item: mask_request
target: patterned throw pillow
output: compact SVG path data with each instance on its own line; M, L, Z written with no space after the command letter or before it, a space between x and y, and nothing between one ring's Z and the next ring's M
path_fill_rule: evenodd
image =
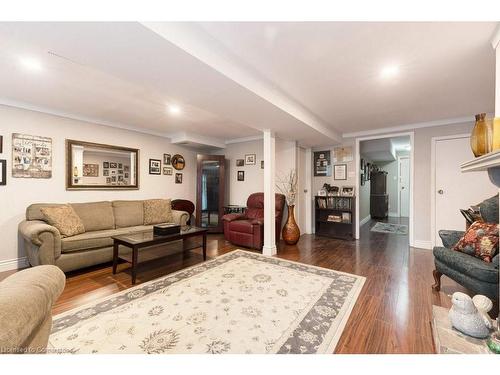
M57 228L63 237L68 237L83 233L85 232L85 228L83 223L72 207L69 205L62 205L55 207L49 207L41 208L40 212L41 211L46 221L51 225Z
M173 222L173 217L171 207L171 199L152 199L144 201L144 225L147 225L163 223L169 223Z
M498 224L492 223L474 222L468 229L464 235L452 249L480 258L486 262L491 262L498 250L499 239Z

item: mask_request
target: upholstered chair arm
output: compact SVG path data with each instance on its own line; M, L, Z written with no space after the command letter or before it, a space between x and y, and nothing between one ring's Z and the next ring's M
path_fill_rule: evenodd
M249 222L253 225L258 225L260 226L264 224L264 220L262 219L253 219Z
M222 217L222 220L225 221L231 222L232 221L246 219L246 217L244 214L230 213L232 214L227 214Z
M450 249L455 245L456 245L461 238L466 233L462 231L446 230L441 230L438 232L443 244L443 246Z
M54 265L56 261L61 255L61 236L58 229L40 220L24 220L19 224L18 229L20 234L24 240L24 248L30 263L33 266L48 264Z
M13 274L0 283L0 353L40 353L45 351L52 324L51 311L54 303L62 292L65 286L65 275L57 266L45 265L24 270Z
M189 219L189 215L190 216L188 212L176 210L172 210L172 215L174 223L178 224L184 227Z

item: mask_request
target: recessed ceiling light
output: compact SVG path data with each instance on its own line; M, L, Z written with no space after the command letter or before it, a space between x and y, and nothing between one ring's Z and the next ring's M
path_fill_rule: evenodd
M398 76L400 71L399 66L395 65L388 65L382 69L380 74L381 78L387 79L389 78L393 78L397 76Z
M180 113L181 112L181 108L179 106L175 105L172 105L168 106L168 109L169 113L176 115Z
M21 65L28 70L33 71L38 71L42 70L42 65L40 61L34 58L28 57L24 57L20 59L20 61Z

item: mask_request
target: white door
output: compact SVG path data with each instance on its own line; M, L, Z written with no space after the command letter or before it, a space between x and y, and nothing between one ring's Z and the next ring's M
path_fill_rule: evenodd
M297 148L298 156L297 176L298 178L298 188L297 211L296 216L298 225L302 234L304 234L306 230L306 195L305 191L307 186L306 175L306 152L304 148L299 147Z
M410 168L409 157L400 157L399 160L399 211L401 217L409 217L410 195Z
M477 204L484 200L498 193L498 189L490 181L486 172L475 172L461 173L460 166L461 164L474 158L470 147L469 136L459 138L440 140L436 140L435 155L435 235L435 243L438 247L442 245L441 239L439 238L438 231L442 229L453 230L465 230L465 220L459 209L467 209L469 206Z

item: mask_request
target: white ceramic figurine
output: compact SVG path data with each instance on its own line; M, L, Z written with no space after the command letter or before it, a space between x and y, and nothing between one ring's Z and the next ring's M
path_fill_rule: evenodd
M473 302L472 298L465 294L460 292L455 292L452 296L452 308L450 309L449 316L452 326L461 332L467 335L478 338L486 338L490 332L487 324L483 316L478 310Z

